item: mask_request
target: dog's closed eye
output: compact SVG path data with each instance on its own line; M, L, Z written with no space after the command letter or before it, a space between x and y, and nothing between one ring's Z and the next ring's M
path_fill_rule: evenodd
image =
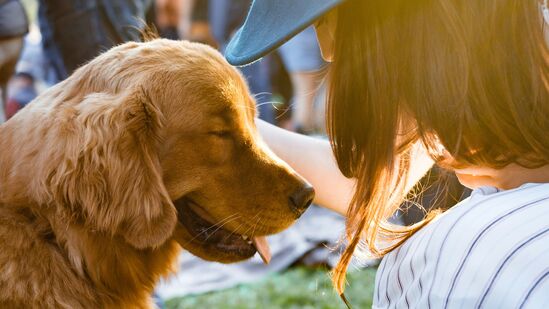
M213 131L209 132L209 134L220 138L230 138L232 136L232 132L229 130L215 130L217 131Z

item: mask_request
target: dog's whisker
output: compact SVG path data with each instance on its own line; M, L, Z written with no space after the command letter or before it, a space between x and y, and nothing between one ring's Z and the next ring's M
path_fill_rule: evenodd
M218 228L210 233L211 228L206 229L202 231L196 235L184 244L187 244L194 240L200 236L204 234L210 234L204 239L207 240L212 236L210 235L212 235L220 229L223 227L221 226L218 227ZM233 221L231 220L226 223ZM236 219L235 217L234 219Z
M232 220L237 219L235 218L239 216L239 214L235 213L236 214L231 214L231 215L226 217L218 222L213 224L213 225L204 230L204 231L208 231L212 229L217 228L220 226L222 226Z
M250 234L253 235L254 235L255 227L252 225L250 225L246 231L247 234L250 230L252 230ZM249 221L253 222L255 219L257 223L258 218L259 220L260 213L256 213L256 215L254 215L254 217Z
M231 220L227 222L220 226L212 232L211 232L210 236L208 236L207 235L206 240L210 238L209 237L214 234L224 226L222 225L226 225L225 224L230 222L230 221L234 221L232 220Z
M243 233L236 232L245 224L240 224L235 230L235 231L230 233L222 239L225 241L228 240L231 236L236 235L246 235Z
M239 218L241 216L238 214L234 214L230 216L211 226L204 230L202 233L207 232L208 232L213 229L215 229L213 233L214 233L224 226L225 225L232 221L233 221Z
M235 213L229 216L217 223L206 229L205 229L196 235L188 241L185 243L188 243L194 240L198 237L206 233L210 233L208 232L215 228L216 228L212 233L212 234L216 232L220 229L226 224L230 222L240 218L240 214Z
M256 107L260 107L265 105L269 105L269 104L273 106L276 110L277 108L277 104L281 104L284 102L276 101L266 101L268 102L264 102L257 104L256 103Z
M256 223L255 224L250 226L252 230L252 236L255 232L255 229L257 225L257 222L261 219L260 217L260 213L258 212L252 219L251 221L255 220Z
M256 108L260 107L264 105L272 105L276 110L280 110L281 109L277 106L279 105L283 103L284 102L278 101L266 101L268 102L263 102L255 105ZM254 109L248 105L242 104L240 105L236 105L239 107L243 107L249 109ZM293 107L293 105L291 105L288 107Z
M228 236L229 237L232 235L237 234L244 235L248 235L248 233L251 229L252 231L253 232L249 235L253 235L255 230L255 225L249 225L246 230L241 233L239 231L240 227L244 226L243 225L242 223L237 229ZM252 221L256 220L256 223L257 225L257 222L260 218L258 218L260 214L261 213L256 213L252 219L248 221ZM259 219L257 220L255 219Z
M218 223L218 224L213 226L202 232L202 233L206 232L206 233L213 228L217 226L217 228L212 232L211 233L212 236L214 234L219 230L225 225L232 221L236 220L236 219L240 218L240 216L239 214L235 214L233 215L238 215L237 216L233 218L222 223L223 224ZM209 236L205 238L207 239L205 240L209 239L210 236ZM232 232L229 236L234 234L234 232ZM231 216L228 217L231 217L232 215Z
M279 119L288 113L295 105L293 102L292 104L290 104L285 108L283 112L276 117L276 119ZM279 110L276 106L274 107L278 110Z
M210 228L216 227L216 226L225 224L232 220L237 219L235 218L240 217L240 214L236 213L235 213L228 216L217 223L216 223L211 227Z
M256 93L252 95L252 97L257 98L258 96L265 95L272 95L272 93L270 92L258 92L260 93Z
M239 231L242 226L244 226L244 224L240 224L235 230L235 231L231 233L227 236L226 236L225 240L232 236L233 235L237 234L240 235L247 235L247 233L251 228L251 226L247 226L249 227L244 231L241 234L240 231ZM255 213L257 214L249 221L252 221L259 216L259 213Z
M258 227L259 223L262 219L261 217L258 217L255 224L254 225L252 232L253 233L255 233L256 228Z

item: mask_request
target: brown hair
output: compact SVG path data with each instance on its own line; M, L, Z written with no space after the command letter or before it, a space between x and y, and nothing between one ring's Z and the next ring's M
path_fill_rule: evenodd
M432 216L413 226L403 227L390 224L387 219L400 205L404 197L404 182L408 169L412 142L420 141L436 161L440 143L460 163L500 168L514 162L528 168L549 164L548 48L544 43L542 21L537 0L417 0L349 0L338 8L334 61L332 66L328 102L328 132L339 167L345 176L356 178L359 184L349 208L346 231L348 246L333 273L334 286L341 295L344 289L346 269L356 248L363 248L371 255L380 257L397 247L428 222ZM399 136L404 127L412 128L403 141Z

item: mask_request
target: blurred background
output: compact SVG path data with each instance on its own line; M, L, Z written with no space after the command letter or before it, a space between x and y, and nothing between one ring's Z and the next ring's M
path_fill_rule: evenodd
M156 29L161 37L177 40L182 39L204 43L223 51L228 41L244 20L251 1L247 0L85 0L2 0L0 14L2 30L0 36L2 43L0 69L3 102L2 121L10 117L43 90L70 75L75 69L109 48L127 41L137 41L141 39L140 32L147 26ZM308 134L324 134L324 80L327 64L322 60L313 28L308 28L285 44L276 52L251 65L240 68L256 98L261 118L290 130Z
M0 123L4 122L28 104L43 91L67 77L77 68L107 49L124 42L142 40L141 33L147 26L155 29L161 37L177 40L182 39L208 44L222 52L231 37L243 22L251 2L247 0L0 0ZM180 259L180 272L160 284L155 294L159 307L170 308L345 308L333 290L328 272L335 264L341 251L339 236L344 230L344 218L317 207L311 207L298 223L286 231L268 239L274 255L271 264L265 266L258 257L238 264L224 265L202 261L183 252ZM257 102L260 118L289 130L323 138L325 133L324 120L325 77L328 64L322 60L313 28L308 28L288 42L275 52L248 66L239 68L247 80ZM361 264L355 263L349 276L351 284L347 290L347 296L356 308L371 307L376 261L367 261Z

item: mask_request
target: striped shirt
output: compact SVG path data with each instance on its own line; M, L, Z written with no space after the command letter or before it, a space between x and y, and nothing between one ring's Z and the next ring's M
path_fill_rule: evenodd
M398 248L384 257L376 275L376 288L373 308L549 308L549 184L526 184L518 188L504 191L489 187L477 188L471 196L437 218L419 231Z

